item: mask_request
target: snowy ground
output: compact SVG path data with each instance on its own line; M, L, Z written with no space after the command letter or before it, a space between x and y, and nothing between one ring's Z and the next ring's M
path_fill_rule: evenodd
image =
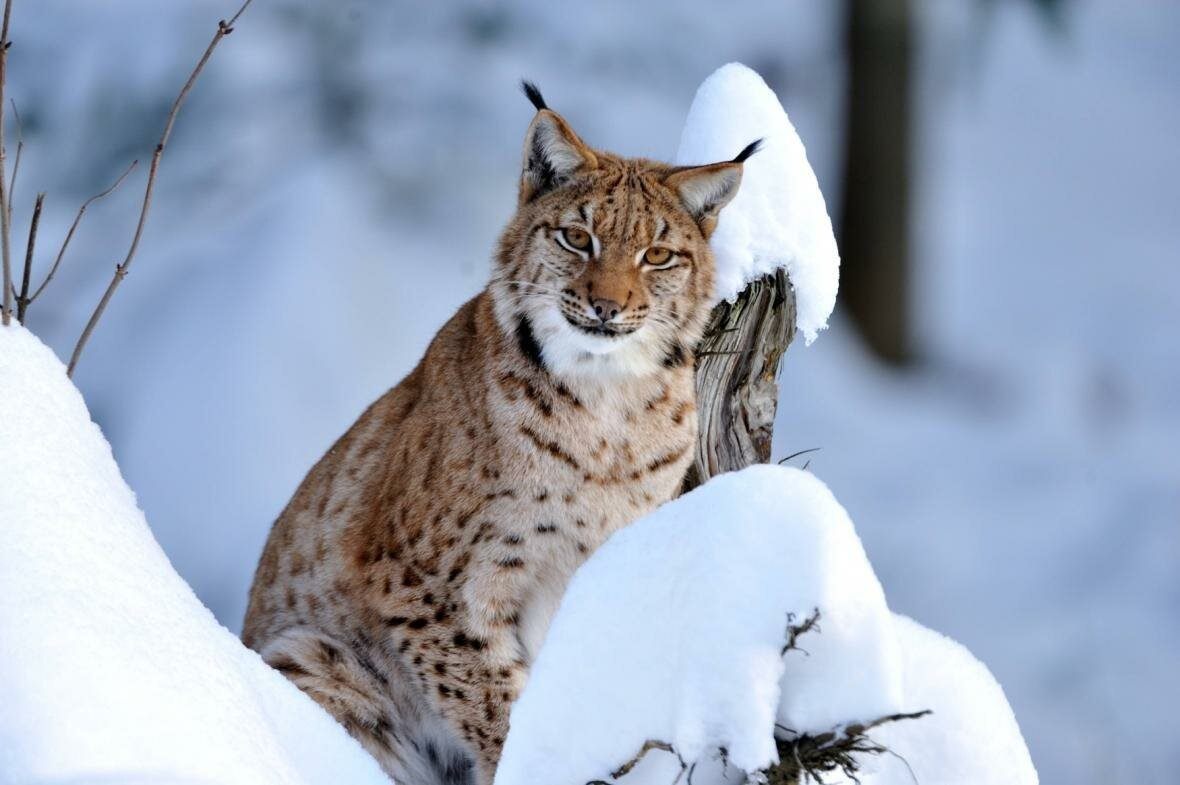
M920 147L921 329L932 360L920 373L896 377L873 366L838 321L811 347L787 354L777 453L821 445L811 464L851 512L893 607L966 643L1004 684L1045 784L1171 783L1180 755L1169 736L1180 656L1180 366L1177 245L1180 103L1180 10L1165 0L1077 2L1056 35L1019 5L930 1L924 7ZM366 404L410 368L438 325L482 283L490 244L510 208L518 147L531 110L515 88L520 75L532 77L589 141L631 153L671 157L696 84L723 61L740 60L759 69L784 100L834 205L841 79L836 20L826 0L742 4L719 15L689 6L604 2L574 26L559 7L535 2L435 5L355 0L342 7L277 1L254 7L216 57L176 130L139 260L83 359L77 378L170 559L222 622L238 628L254 561L271 521L307 468ZM49 190L40 247L50 250L80 202L153 144L168 101L229 2L77 4L48 0L16 5L9 79L27 126L16 222L19 237L36 187ZM55 286L35 305L30 326L64 355L130 232L138 181L91 211ZM988 4L998 10L986 26L968 11ZM652 47L649 29L673 30Z
M4 483L0 485L0 513L5 539L0 558L0 781L14 785L55 783L272 785L310 785L339 781L367 785L389 783L370 756L316 704L220 625L170 566L113 459L110 448L55 354L22 327L0 327L0 440L4 457Z

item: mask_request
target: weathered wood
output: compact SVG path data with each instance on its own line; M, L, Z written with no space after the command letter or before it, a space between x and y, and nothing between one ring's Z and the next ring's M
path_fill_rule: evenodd
M690 490L718 474L769 460L778 395L777 374L781 357L794 337L796 316L795 296L784 271L780 269L776 274L751 283L732 303L723 302L713 310L705 335L696 351L696 385L699 422L700 426L694 461L685 478L684 491Z

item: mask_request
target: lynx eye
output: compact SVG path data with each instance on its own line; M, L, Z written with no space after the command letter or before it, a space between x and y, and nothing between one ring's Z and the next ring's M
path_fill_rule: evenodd
M591 249L591 237L589 233L577 227L568 227L561 230L561 234L566 245L576 250L585 251Z
M669 249L661 247L651 247L646 250L643 257L644 263L654 266L661 266L666 265L672 260L672 253Z

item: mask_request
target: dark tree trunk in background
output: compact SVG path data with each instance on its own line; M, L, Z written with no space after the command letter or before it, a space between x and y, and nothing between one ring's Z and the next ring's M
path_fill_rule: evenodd
M907 362L913 356L910 316L910 187L912 0L847 0L847 30L848 80L842 212L840 226L842 258L840 292L841 302L870 348L881 358L897 365Z

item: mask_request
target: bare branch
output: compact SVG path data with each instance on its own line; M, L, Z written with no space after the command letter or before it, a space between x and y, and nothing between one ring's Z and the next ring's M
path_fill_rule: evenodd
M673 784L678 781L687 768L687 764L676 751L670 743L658 740L648 739L642 746L639 751L634 757L611 772L612 779L619 779L627 775L650 751L659 750L675 755L680 763L681 770Z
M82 332L74 349L66 373L71 376L77 365L80 355L118 286L126 276L136 253L150 209L157 174L160 161L180 109L221 39L233 32L233 25L254 0L246 0L228 22L224 20L219 21L217 29L204 53L177 96L168 115L164 129L152 157L140 214L130 247L122 263L117 265L112 279ZM4 173L0 167L0 177Z
M3 304L0 310L0 323L6 326L10 323L12 311L12 274L10 252L10 211L8 205L8 196L5 181L5 154L3 117L4 101L7 67L7 54L10 42L8 37L12 0L5 0L2 26L0 26L0 256L2 256L3 278Z
M35 302L45 288L55 275L61 263L67 248L79 225L85 212L92 203L105 197L117 189L136 166L139 162L135 160L125 169L115 182L103 191L88 198L80 207L65 237L53 264L46 277L29 299L30 304Z
M611 773L611 778L618 779L629 773L647 754L653 750L659 750L674 754L676 754L671 744L662 741L654 740L647 740L635 756Z
M816 607L811 614L800 624L794 624L795 617L793 613L788 613L787 639L781 650L781 655L785 655L788 651L797 650L802 651L806 655L806 651L797 646L797 639L802 635L813 630L819 631L818 624L822 612Z
M46 193L39 193L36 198L33 214L31 218L24 265L23 272L21 290L17 298L17 321L24 325L26 311L30 300L28 296L31 276L31 271L36 237L43 205Z
M906 768L914 785L920 785L919 781L913 768L907 759L892 749L885 748L885 752L897 759L901 761Z
M14 100L10 98L10 102L17 129L17 151L14 160L14 166L10 182L8 193L9 223L11 227L12 217L12 204L15 198L15 186L23 152L23 124L18 110Z

